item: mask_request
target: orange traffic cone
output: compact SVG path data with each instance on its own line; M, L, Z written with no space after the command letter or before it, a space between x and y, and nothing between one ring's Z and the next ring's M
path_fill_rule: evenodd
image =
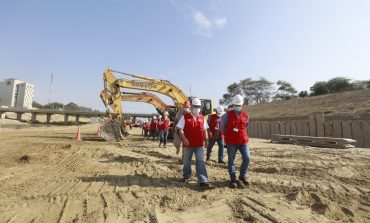
M77 141L81 141L80 127L79 125L78 127L77 134L76 135L76 139Z

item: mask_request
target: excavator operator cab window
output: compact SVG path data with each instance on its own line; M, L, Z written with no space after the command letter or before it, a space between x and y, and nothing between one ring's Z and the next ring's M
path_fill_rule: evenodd
M212 114L212 102L211 100L201 99L202 106L201 109L203 115L205 116L211 114Z

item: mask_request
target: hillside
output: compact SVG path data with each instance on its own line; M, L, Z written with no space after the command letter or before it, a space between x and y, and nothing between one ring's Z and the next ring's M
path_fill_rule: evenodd
M252 118L275 118L298 117L306 116L315 112L324 112L325 116L370 116L370 89L363 89L365 90L360 90L344 92L326 95L311 97L299 98L283 101L278 101L262 104L245 106L243 110L247 110Z

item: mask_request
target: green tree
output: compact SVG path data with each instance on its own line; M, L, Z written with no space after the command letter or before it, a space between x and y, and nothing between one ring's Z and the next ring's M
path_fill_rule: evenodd
M301 91L298 96L304 98L302 97L307 97L308 96L308 92L306 91Z
M238 94L242 94L242 91L239 83L234 82L234 83L228 86L227 89L227 93L223 94L223 98L220 100L220 104L225 105L230 104L232 102L232 98L236 95Z
M356 81L352 82L353 88L354 89L363 89L370 88L370 80L368 81Z
M327 82L323 81L319 82L317 82L311 87L310 88L311 94L309 95L314 96L328 94L330 93L330 91L327 85Z
M297 91L289 82L280 80L277 83L278 87L278 91L276 95L275 96L276 99L287 100L296 97Z
M64 105L61 103L55 102L51 102L53 103L49 103L41 107L44 109L56 109L54 110L59 109L63 109Z
M72 102L69 103L64 106L64 110L75 111L79 111L79 106L76 104Z
M251 79L251 78L248 78L241 80L240 83L239 83L242 90L243 95L244 99L244 104L246 104L247 105L252 103L254 99L253 96L253 89L255 88L251 87L254 85L254 80Z
M262 77L258 80L253 80L250 78L242 79L239 83L235 82L227 87L227 93L224 94L222 99L220 100L220 104L226 105L231 103L233 97L237 94L241 94L244 98L244 103L247 104L256 103L256 104L265 102L270 100L271 96L273 93L273 83Z
M259 80L251 81L249 91L253 100L256 104L258 104L270 101L270 99L273 93L273 82L268 81L268 80L263 77L262 76Z
M350 79L342 77L337 77L330 79L327 83L326 81L326 85L329 90L330 93L334 93L346 91L352 90L354 89L353 85L350 81Z
M39 103L35 101L32 102L32 107L35 108L41 109L43 106Z

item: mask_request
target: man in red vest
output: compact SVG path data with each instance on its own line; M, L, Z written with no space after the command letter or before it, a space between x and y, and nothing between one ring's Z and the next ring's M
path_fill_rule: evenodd
M148 137L149 134L148 134L150 127L149 122L148 121L144 121L143 130L144 128L144 138Z
M232 188L245 188L249 183L246 178L247 173L250 160L250 154L249 150L248 145L249 138L247 134L247 127L249 123L249 117L247 113L241 110L244 101L242 95L237 95L233 97L232 105L233 103L233 110L228 111L223 115L222 120L222 128L225 135L225 143L227 144L228 162L228 169L231 181L229 186ZM240 170L239 181L237 181L236 176L236 168L234 162L236 154L239 149L242 156L242 164Z
M162 142L164 146L165 149L166 147L167 140L168 134L168 132L170 124L170 119L168 117L169 113L166 111L165 110L164 116L160 119L158 127L159 131L160 140L159 147L161 147Z
M185 101L183 104L183 109L180 109L177 113L174 119L173 125L174 127L174 135L173 144L176 148L176 154L179 154L181 147L181 137L178 129L176 126L181 117L185 114L183 113L190 113L191 106L189 101Z
M191 176L191 164L193 152L195 154L196 162L196 172L201 189L207 190L213 188L208 182L208 177L204 161L204 152L203 147L208 145L208 141L207 132L208 126L207 121L206 123L202 114L200 114L201 106L201 101L197 98L193 98L191 104L191 113L185 113L180 119L177 125L183 144L183 182L188 183Z
M150 136L152 136L154 142L158 134L157 131L158 133L158 121L156 116L153 116L153 117L150 124Z
M219 148L218 153L218 163L226 163L223 161L224 157L224 135L221 129L221 117L224 113L224 109L223 106L218 106L216 109L216 114L213 114L209 116L208 120L209 130L208 129L209 137L209 141L207 149L207 156L206 160L209 161L211 156L213 145L217 142Z

